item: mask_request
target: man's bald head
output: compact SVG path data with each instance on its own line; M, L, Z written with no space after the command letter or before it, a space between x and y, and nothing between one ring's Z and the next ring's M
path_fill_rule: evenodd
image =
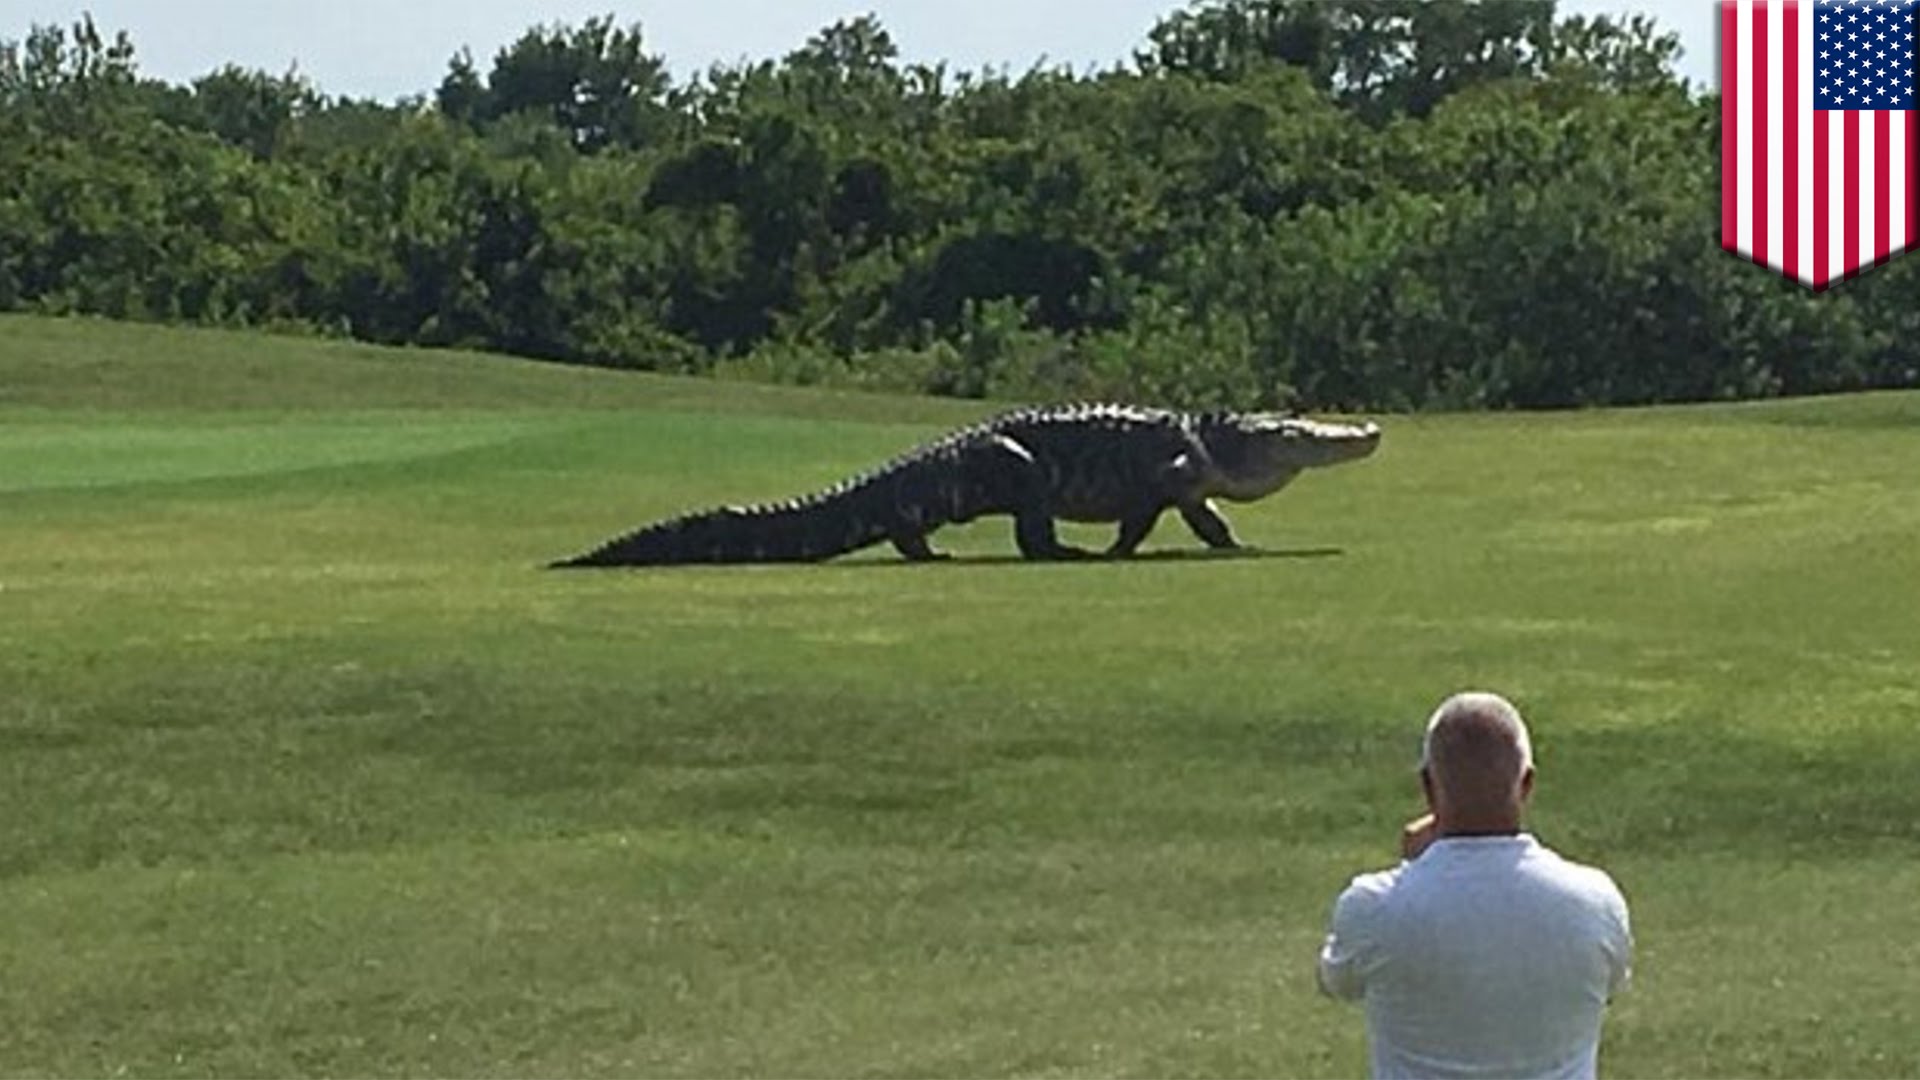
M1532 786L1532 756L1529 732L1517 709L1500 695L1484 692L1464 692L1445 699L1429 718L1423 745L1421 766L1436 814L1446 824L1466 828L1500 828L1517 825L1519 812Z

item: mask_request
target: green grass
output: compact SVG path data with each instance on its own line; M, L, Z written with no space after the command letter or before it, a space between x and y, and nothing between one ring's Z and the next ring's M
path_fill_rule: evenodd
M1617 1076L1892 1076L1920 1074L1920 947L1910 929L1920 879L1919 395L1543 416L1389 418L1381 453L1232 514L1266 558L1152 558L1129 564L1023 565L997 520L941 535L960 563L907 567L881 551L826 566L550 573L535 568L651 518L705 504L799 494L986 410L978 404L838 396L246 335L0 318L0 821L0 1073L34 1075L1352 1075L1365 1070L1360 1013L1314 995L1310 967L1331 899L1350 874L1387 861L1399 822L1419 809L1410 771L1420 720L1441 695L1472 684L1508 691L1531 715L1543 770L1533 824L1548 843L1613 870L1634 905L1639 981L1609 1017L1602 1068ZM1148 551L1196 547L1170 519Z

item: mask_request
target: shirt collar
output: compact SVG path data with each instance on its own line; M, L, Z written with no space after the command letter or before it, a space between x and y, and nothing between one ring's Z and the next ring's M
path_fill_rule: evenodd
M1472 836L1441 836L1432 841L1429 849L1443 847L1461 850L1480 850L1535 846L1537 842L1530 832L1523 831L1516 834L1507 834Z

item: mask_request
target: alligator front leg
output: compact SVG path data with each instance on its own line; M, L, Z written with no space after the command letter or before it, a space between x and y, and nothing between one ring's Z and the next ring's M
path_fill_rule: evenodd
M1105 553L1111 557L1124 557L1132 555L1154 528L1166 507L1155 506L1150 509L1122 519L1117 537Z
M1208 499L1180 504L1179 511L1183 519L1193 532L1211 547L1218 549L1236 549L1242 546L1234 535L1228 523Z

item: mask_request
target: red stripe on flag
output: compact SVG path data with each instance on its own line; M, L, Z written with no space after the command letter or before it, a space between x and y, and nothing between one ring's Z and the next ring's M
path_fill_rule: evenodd
M1739 136L1738 126L1737 9L1734 0L1722 0L1721 19L1722 161L1722 248L1728 251L1735 250L1737 242L1737 171Z
M1754 262L1765 265L1768 261L1767 207L1772 194L1768 189L1767 171L1768 151L1768 86L1766 3L1755 3L1752 12L1752 125L1753 250L1751 256Z
M1890 112L1882 109L1873 111L1875 130L1874 192L1875 212L1874 262L1877 266L1889 258L1889 242L1891 194L1890 163Z
M1854 110L1843 111L1843 132L1844 189L1842 197L1844 203L1841 269L1845 278L1853 278L1858 274L1860 245L1859 148L1859 112Z
M1828 196L1829 156L1829 113L1815 108L1813 112L1813 198L1811 203L1813 214L1813 288L1824 291L1829 281L1829 200Z
M1798 22L1799 14L1797 0L1785 0L1783 7L1782 71L1780 76L1783 117L1782 209L1783 213L1782 270L1788 277L1799 278L1802 254L1798 245L1799 204L1798 172L1800 151L1798 124Z

